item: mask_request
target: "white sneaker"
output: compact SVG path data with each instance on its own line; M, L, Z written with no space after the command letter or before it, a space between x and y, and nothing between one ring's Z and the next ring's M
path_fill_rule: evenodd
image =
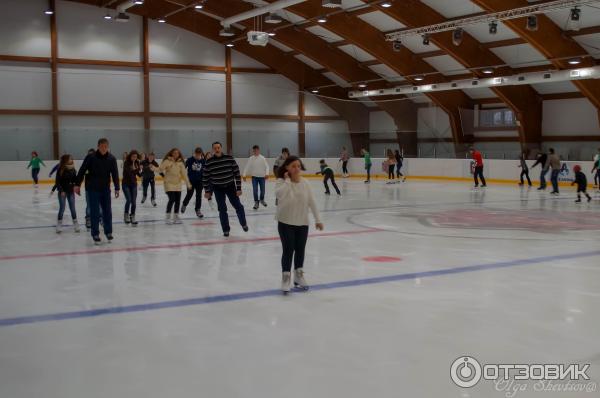
M179 219L179 214L177 213L175 213L173 219L173 223L176 224L182 224L182 222L180 218Z
M171 217L171 213L166 213L165 223L168 225L174 224L173 223L173 221Z
M281 289L284 295L290 292L291 288L291 272L283 272L282 275L282 280Z
M62 220L57 220L56 229L56 233L59 234L62 232Z
M80 228L80 227L77 220L75 219L73 219L73 222L74 232L79 233L81 231Z
M302 268L299 268L294 270L294 285L299 288L304 290L308 290L309 287L304 277L304 272Z

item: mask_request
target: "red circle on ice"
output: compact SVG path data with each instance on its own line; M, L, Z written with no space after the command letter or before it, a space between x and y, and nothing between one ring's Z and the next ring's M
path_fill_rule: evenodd
M383 256L372 256L370 257L364 257L363 259L364 261L373 262L398 262L403 260L399 257Z

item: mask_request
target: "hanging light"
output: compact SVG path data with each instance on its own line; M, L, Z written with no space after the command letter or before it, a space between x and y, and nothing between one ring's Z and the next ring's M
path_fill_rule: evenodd
M363 83L362 83L357 86L360 88L366 88L367 86L367 84Z
M108 20L112 20L112 16L108 13L104 15L103 18L103 19Z
M270 32L269 31L268 36L272 37L276 36L276 33L274 32Z
M225 37L231 37L235 35L235 32L229 26L225 26L219 33L220 36Z
M575 7L570 10L570 18L569 25L571 30L575 31L579 31L581 27L581 21L580 23L581 15L581 10L577 7Z
M381 7L386 8L388 8L392 6L391 2L385 2L381 4Z
M414 80L418 81L422 81L426 78L424 76L420 75L419 76L415 76L414 79Z
M160 23L166 23L166 19L164 18L158 18L157 22Z
M423 42L422 40L423 45L427 46L430 45L430 41L429 36L428 34L424 34L422 37Z
M494 73L494 69L492 68L486 68L482 70L482 73L487 74L492 74Z
M455 46L460 46L463 40L463 29L461 28L457 28L453 31L452 36L452 41Z
M54 10L52 9L48 9L44 11L45 15L52 15L54 14Z
M581 58L571 58L573 59L569 59L568 62L571 65L577 65L581 63L582 62Z
M489 23L489 34L492 35L496 35L498 31L498 23L495 21L493 21Z
M318 23L325 23L327 22L327 18L323 16L321 18L320 16L317 20Z
M270 13L265 17L264 21L265 23L274 24L278 24L284 21L283 20L278 14L274 13Z
M310 91L315 94L319 93L319 90L318 89L314 89Z
M227 43L226 46L232 48L230 47L234 47L234 44L232 43Z
M537 31L538 29L538 20L537 15L531 15L527 17L526 29L530 31Z
M134 3L136 5L143 5L144 3L144 1L142 0L135 0Z

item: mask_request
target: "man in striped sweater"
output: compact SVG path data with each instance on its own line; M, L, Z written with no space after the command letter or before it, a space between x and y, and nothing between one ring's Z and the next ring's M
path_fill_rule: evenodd
M229 236L230 231L230 227L227 210L226 197L235 209L240 223L244 231L248 231L244 208L239 198L242 194L242 187L239 167L235 160L232 156L223 153L221 143L215 142L212 147L214 155L206 161L203 174L203 183L205 191L205 196L209 201L214 193L218 207L219 216L224 236Z

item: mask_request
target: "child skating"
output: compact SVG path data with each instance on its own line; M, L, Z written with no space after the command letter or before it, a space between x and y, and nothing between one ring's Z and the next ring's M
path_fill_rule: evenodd
M55 179L55 185L58 191L59 210L57 220L56 233L61 233L62 229L63 217L66 205L68 203L75 232L80 232L80 228L77 219L75 204L75 188L77 185L77 175L71 155L66 154L61 156Z
M324 159L321 159L319 163L320 165L320 171L315 174L319 175L319 174L323 176L323 183L325 187L325 194L330 196L330 191L328 183L329 179L330 180L337 194L337 195L341 196L341 193L335 181L335 175L333 169L327 165Z
M578 165L576 165L572 168L575 174L575 178L571 185L572 186L577 184L577 198L576 203L581 203L581 193L583 193L587 198L588 203L592 200L591 196L587 192L587 178L583 172L581 171L581 167Z
M282 270L282 280L281 289L284 294L288 294L291 289L292 277L291 273L292 259L294 263L294 285L303 290L308 290L309 286L304 277L304 258L309 229L309 209L312 213L318 230L323 230L323 226L310 185L301 175L304 168L300 159L294 156L289 156L278 170L276 189L275 193L278 201L277 213L276 218L278 222L278 230L283 250L281 262Z
M35 151L34 150L31 154L31 159L27 167L27 169L31 168L31 174L34 185L37 189L38 185L38 181L39 182L38 178L41 167L42 166L46 167L45 163L40 159L37 152Z
M123 165L122 189L125 197L124 220L125 224L130 224L137 227L138 223L135 217L137 196L138 187L136 178L142 175L142 170L140 162L138 158L140 154L135 150L131 150L128 155Z
M141 201L142 205L147 200L148 186L151 190L151 202L152 206L156 207L157 205L155 199L156 198L155 191L155 172L159 169L159 165L155 159L155 155L153 152L148 154L146 158L141 162L142 170L142 180L143 196Z
M181 213L183 214L195 192L196 196L194 209L197 217L202 218L204 217L201 211L202 194L203 186L203 170L205 163L204 154L202 148L196 147L192 156L186 160L185 165L187 171L188 179L191 183L192 189L187 191L186 195L183 201L183 204L181 208Z

